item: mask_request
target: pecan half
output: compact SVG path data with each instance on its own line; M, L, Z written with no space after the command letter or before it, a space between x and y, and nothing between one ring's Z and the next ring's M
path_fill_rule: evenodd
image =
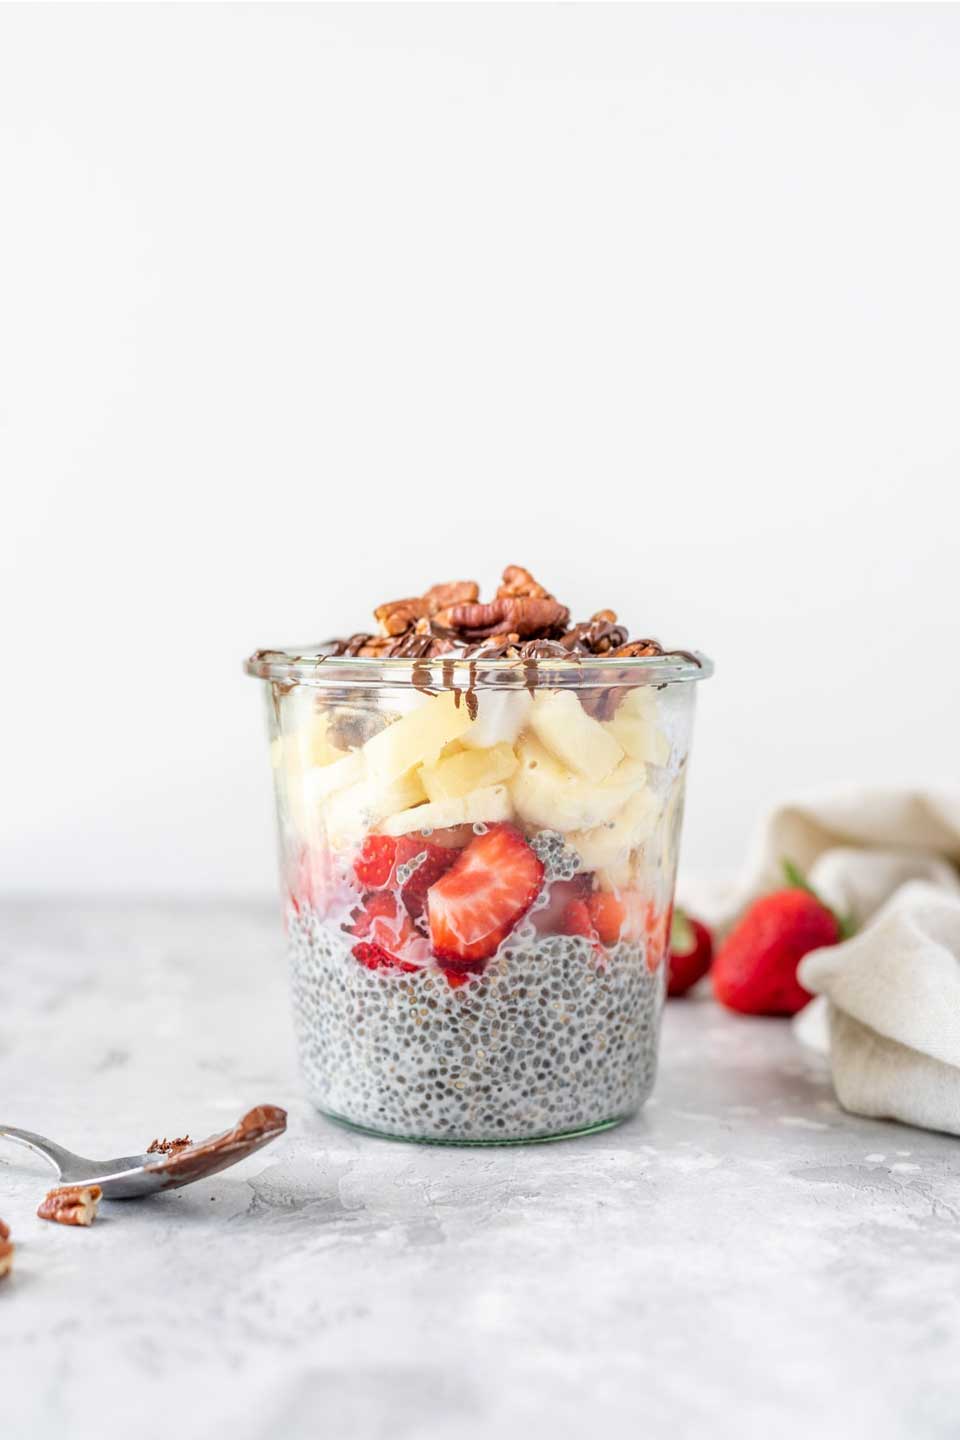
M74 1185L60 1187L49 1192L38 1208L37 1214L41 1218L63 1224L77 1226L90 1226L96 1216L102 1193L101 1187L97 1185L84 1186Z
M516 633L522 638L551 638L562 633L569 619L569 611L552 598L519 597L515 598L501 597L487 604L461 604L442 611L435 617L437 624L454 631L460 631L467 639L482 639L502 631Z
M613 657L632 657L655 656L664 654L663 648L656 639L638 639L621 645L612 651Z
M507 566L503 572L501 583L497 591L497 598L527 598L548 599L553 598L545 588L537 582L528 570L519 566Z
M432 615L453 605L476 602L479 597L479 587L475 581L455 581L439 583L429 588L422 597L429 607L426 613Z
M0 1220L0 1278L10 1273L12 1266L14 1251L14 1247L10 1240L10 1229L1 1218Z
M412 597L388 602L379 606L374 612L374 616L381 628L382 634L388 637L400 634L411 628L418 619L430 613L429 602L425 597Z

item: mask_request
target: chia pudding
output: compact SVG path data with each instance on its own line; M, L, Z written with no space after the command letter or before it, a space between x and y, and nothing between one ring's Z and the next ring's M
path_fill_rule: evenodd
M381 635L362 634L302 651L257 651L246 668L267 681L295 1022L301 1064L311 1099L327 1115L381 1135L434 1142L484 1144L553 1138L606 1127L635 1112L653 1087L667 958L695 680L709 673L709 662L688 652L665 652L654 640L631 641L611 610L572 626L568 611L524 570L509 566L493 601L481 605L473 582L453 582L376 609Z

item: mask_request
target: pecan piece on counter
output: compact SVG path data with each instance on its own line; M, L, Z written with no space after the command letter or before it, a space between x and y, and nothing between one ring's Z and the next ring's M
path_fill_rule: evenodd
M39 1206L37 1213L40 1218L67 1225L80 1226L90 1226L96 1216L102 1193L100 1185L71 1185L51 1190Z
M374 614L384 636L390 637L404 633L414 625L416 621L430 613L429 602L425 597L412 597L388 602L377 607Z
M0 1220L0 1279L11 1272L14 1252L14 1247L10 1240L10 1229L1 1218Z
M517 597L501 597L487 604L459 604L438 613L436 623L448 629L461 632L467 639L483 639L502 631L514 632L522 638L551 638L562 633L569 619L569 610L551 598Z
M503 572L501 583L496 593L498 599L507 598L523 598L552 599L550 592L537 582L529 571L523 567L510 565Z

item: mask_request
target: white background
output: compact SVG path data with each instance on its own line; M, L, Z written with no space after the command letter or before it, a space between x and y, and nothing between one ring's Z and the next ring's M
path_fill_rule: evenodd
M0 426L3 666L2 887L11 891L268 892L274 887L271 797L259 694L239 664L255 645L312 640L365 623L373 604L451 576L493 581L505 562L529 564L581 615L610 604L639 632L712 653L718 675L703 688L688 810L687 864L701 870L736 864L758 812L774 798L826 780L954 780L957 774L960 325L960 10L956 7L397 7L0 7Z

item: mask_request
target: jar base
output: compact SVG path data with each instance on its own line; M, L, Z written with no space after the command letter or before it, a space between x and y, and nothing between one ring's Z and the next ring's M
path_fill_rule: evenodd
M314 1108L326 1119L352 1132L383 1140L422 1145L468 1148L486 1148L518 1146L576 1139L608 1131L633 1118L639 1107L623 1114L571 1129L546 1134L515 1137L478 1138L447 1136L428 1136L394 1133L358 1123L325 1108L314 1101Z

